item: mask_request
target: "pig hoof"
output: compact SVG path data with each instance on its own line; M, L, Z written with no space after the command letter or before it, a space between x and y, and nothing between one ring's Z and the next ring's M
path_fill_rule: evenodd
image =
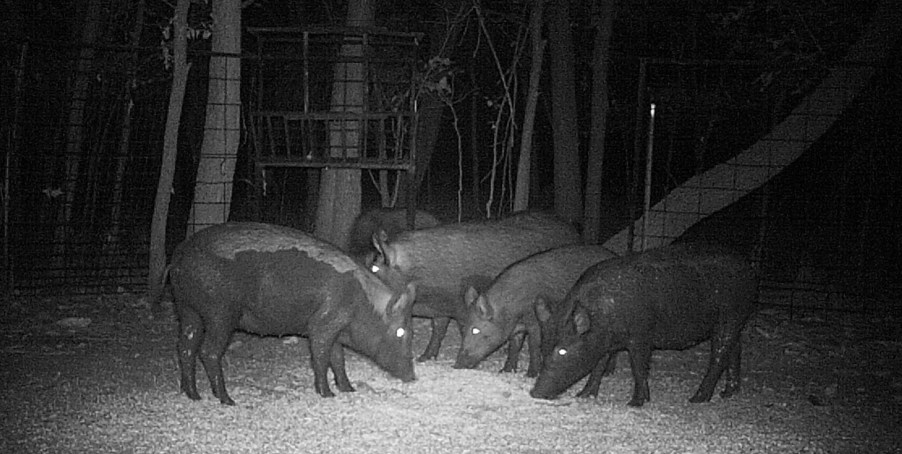
M197 401L202 399L197 391L196 387L184 386L182 386L181 389L182 391L189 399Z
M586 391L584 390L579 392L576 396L576 397L581 398L593 398L597 397L597 391Z
M417 362L425 362L427 361L436 359L436 355L431 355L424 353L424 354L417 358Z
M534 378L538 376L538 371L532 370L531 369L527 371L526 376L526 377L530 378Z
M320 392L321 397L327 398L331 398L335 397L335 394L330 390L325 390L327 391Z
M720 397L724 399L727 399L735 395L738 391L738 389L725 389L720 393Z
M220 399L221 404L231 406L237 405L236 404L230 397L226 396L226 397Z
M710 401L710 397L707 398L703 396L696 395L689 399L690 404L691 403L702 403Z
M641 399L631 399L627 404L628 406L638 408L638 407L642 407L644 405L645 401Z

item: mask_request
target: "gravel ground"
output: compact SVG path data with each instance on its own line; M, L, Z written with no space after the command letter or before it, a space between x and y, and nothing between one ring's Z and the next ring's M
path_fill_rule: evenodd
M902 453L902 391L899 320L877 320L863 316L792 318L777 309L758 312L744 334L744 376L742 393L732 399L694 405L687 402L701 379L707 358L707 345L681 352L655 352L650 381L652 401L638 410L625 406L632 388L626 355L621 353L617 372L605 381L596 400L573 398L581 383L555 402L535 400L527 394L533 382L522 374L499 374L504 352L497 352L476 370L451 369L460 338L449 336L437 361L417 365L418 380L407 385L393 379L362 357L350 353L347 368L358 391L323 400L314 392L305 339L263 338L237 333L226 357L226 381L237 407L222 406L210 394L207 380L199 373L200 402L193 402L178 392L178 374L174 351L175 320L169 315L150 320L145 304L137 296L123 295L75 299L39 299L7 301L0 342L0 375L5 385L0 392L0 452L269 453L451 452L594 453ZM416 320L416 352L423 350L428 337L428 321Z

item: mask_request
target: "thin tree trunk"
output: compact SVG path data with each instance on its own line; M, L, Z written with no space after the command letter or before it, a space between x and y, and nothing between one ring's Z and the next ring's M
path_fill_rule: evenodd
M175 8L172 27L173 39L173 73L168 112L164 135L163 153L151 227L150 249L149 254L148 295L153 311L158 312L163 289L163 282L166 260L166 251L165 244L167 219L175 168L175 164L178 146L178 133L187 78L190 67L186 58L187 34L187 16L190 0L178 0Z
M346 245L351 224L360 211L361 201L361 170L357 168L323 168L316 220L316 236L337 245ZM362 62L341 63L336 63L332 97L332 111L363 112L365 67ZM344 156L355 157L359 155L359 141L362 125L357 120L336 120L330 124L330 153L332 157ZM372 26L375 15L374 0L349 0L347 24L352 27L361 27ZM352 59L362 57L364 49L362 44L344 44L341 50L341 56Z
M210 57L208 97L203 142L200 155L194 194L194 200L189 218L188 236L211 225L223 223L228 219L240 134L240 95L241 61L237 55L241 53L241 0L220 0L212 2L212 17L215 28L212 36L211 49L214 55Z
M522 128L519 160L518 164L514 196L513 211L521 211L527 209L529 204L530 174L532 154L532 142L535 114L539 90L545 43L542 37L542 23L544 0L533 0L529 22L530 34L532 45L532 57L529 84Z
M446 105L436 94L424 92L418 101L418 117L416 141L416 188L421 185L427 173L437 139ZM471 6L470 2L459 0L446 0L441 10L457 12L445 23L438 22L430 31L430 56L444 58L452 55L464 26L459 23Z
M472 198L474 207L480 206L481 202L480 177L479 152L481 148L479 144L478 135L478 102L477 93L475 89L477 82L475 75L475 64L471 64L469 74L474 91L470 95L470 140L472 187Z
M594 43L592 101L592 123L587 172L584 228L583 233L583 238L586 242L594 244L600 240L601 204L607 116L608 112L609 96L607 81L609 61L609 51L613 25L615 0L599 0L596 4L598 21L596 25L596 34Z
M581 174L579 166L579 151L578 146L574 55L570 22L570 9L569 0L555 0L551 9L549 31L552 70L552 117L554 148L554 188L555 212L564 219L571 222L582 221L582 201Z

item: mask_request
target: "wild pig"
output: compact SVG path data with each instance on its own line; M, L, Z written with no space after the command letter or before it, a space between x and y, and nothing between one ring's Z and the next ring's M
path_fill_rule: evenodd
M226 391L221 362L233 331L237 329L264 335L296 334L308 336L317 392L324 397L334 396L327 382L327 369L332 368L339 391L354 391L345 371L342 343L362 353L402 382L415 380L412 357L410 321L415 287L390 270L383 270L381 279L351 259L336 247L289 228L257 223L227 223L210 227L195 234L175 249L169 269L176 313L179 321L178 352L182 391L191 399L199 399L195 378L196 358L199 352L214 394L224 404L235 404Z
M530 212L523 212L501 220L444 225L429 229L403 232L393 240L387 240L385 236L374 238L377 251L375 264L400 271L417 283L417 298L413 310L413 316L432 318L432 335L425 351L417 360L422 361L436 358L451 319L457 320L459 327L469 314L462 298L462 293L471 283L489 282L507 266L529 255L556 247L580 242L580 237L573 227L552 215Z
M576 244L561 247L538 253L512 264L499 274L484 292L480 293L473 287L469 287L465 295L465 303L468 307L468 317L464 323L462 346L454 368L473 368L505 342L509 342L507 359L500 372L512 372L516 370L524 334L529 342L529 365L526 376L535 377L542 368L542 357L540 353L541 331L534 310L535 303L540 300L549 305L558 305L582 273L590 266L616 256L613 252L601 246Z
M601 377L611 355L622 349L628 350L634 383L633 395L627 405L640 406L651 399L648 384L649 363L653 349L685 349L710 339L711 351L707 371L697 391L689 402L708 402L720 377L726 370L726 384L721 396L727 398L739 391L741 355L740 334L754 310L757 282L752 266L743 258L723 248L699 244L678 244L629 256L605 261L591 267L581 276L550 320L548 309L537 305L537 316L543 324L557 326L560 337L545 359L544 366L530 394L537 398L554 398L587 374L592 373L579 397L597 396Z

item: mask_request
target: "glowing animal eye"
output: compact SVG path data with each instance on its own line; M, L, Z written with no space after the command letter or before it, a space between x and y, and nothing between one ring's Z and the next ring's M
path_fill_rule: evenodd
M557 350L558 355L563 356L565 356L568 352L566 348L561 348Z
M396 337L400 338L405 336L406 332L405 328L398 328L396 331Z
M372 273L378 273L381 269L378 265L374 264L370 267Z
M478 328L475 327L471 329L471 333L474 335L477 335L481 333L481 330Z

